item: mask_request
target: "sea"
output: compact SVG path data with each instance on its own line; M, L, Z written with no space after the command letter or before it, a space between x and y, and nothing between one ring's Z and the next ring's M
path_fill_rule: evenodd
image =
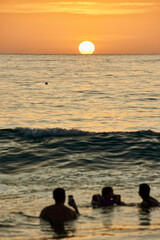
M0 54L0 240L49 240L53 239L100 240L160 240L160 208L142 209L139 206L141 199L138 193L139 184L146 183L150 185L152 196L160 201L160 58L160 54L138 55L64 55ZM79 209L80 215L76 220L64 223L55 227L46 222L40 220L39 215L43 208L54 203L52 196L52 190L60 186L66 190L66 206L68 195L73 195ZM102 208L91 208L92 195L101 193L103 186L112 186L115 194L120 194L122 200L127 205Z

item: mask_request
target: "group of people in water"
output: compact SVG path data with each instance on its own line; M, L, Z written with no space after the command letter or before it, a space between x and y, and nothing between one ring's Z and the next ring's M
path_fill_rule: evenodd
M73 209L70 208L65 205L65 201L66 197L65 190L62 188L56 188L53 192L53 199L55 200L55 204L48 206L43 209L42 210L40 214L40 218L45 220L51 223L60 223L74 219L79 215L79 211L75 201L72 196L69 196L69 201L68 203ZM121 196L119 195L115 195L112 187L105 187L102 189L102 193L101 195L99 194L93 195L92 199L91 204L94 207L105 207L117 205L121 205L125 206L126 204L125 203L121 201ZM145 208L156 207L160 206L160 202L158 201L154 198L150 196L150 188L148 184L144 183L139 185L139 194L142 199L142 202L140 203L140 207Z

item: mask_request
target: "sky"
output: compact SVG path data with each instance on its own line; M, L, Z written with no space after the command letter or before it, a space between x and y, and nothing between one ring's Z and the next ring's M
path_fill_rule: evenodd
M90 41L94 43L95 47L95 54L133 54L160 53L160 0L88 0L70 1L64 0L60 1L50 0L0 0L0 53L21 53L44 54L79 54L78 46L83 41Z

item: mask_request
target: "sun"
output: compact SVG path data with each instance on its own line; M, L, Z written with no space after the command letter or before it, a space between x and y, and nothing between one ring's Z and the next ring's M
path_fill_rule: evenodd
M79 50L81 54L93 54L94 50L95 50L95 47L93 43L89 41L83 41L79 46Z

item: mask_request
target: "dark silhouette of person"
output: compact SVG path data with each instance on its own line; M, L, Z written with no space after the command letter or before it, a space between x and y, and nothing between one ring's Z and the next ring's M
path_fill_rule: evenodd
M150 196L150 188L148 184L144 183L142 184L140 184L139 187L139 194L141 197L143 201L141 202L140 206L144 208L155 207L160 206L160 203L154 198Z
M93 207L99 206L97 207L103 207L112 206L116 204L117 205L125 205L125 203L123 202L121 202L121 196L119 195L115 195L113 191L113 188L109 186L108 187L104 187L102 190L102 195L98 194L97 195L93 195L91 204L92 204Z
M104 199L108 199L108 200L113 198L114 194L113 189L112 187L104 187L102 190L102 196Z
M70 204L71 208L72 206L74 210L64 205L66 197L65 192L66 191L62 188L56 188L53 192L53 199L55 200L55 204L48 206L43 209L42 210L40 214L40 218L46 220L52 224L57 223L62 223L76 218L79 213L78 209L74 200L74 198Z

